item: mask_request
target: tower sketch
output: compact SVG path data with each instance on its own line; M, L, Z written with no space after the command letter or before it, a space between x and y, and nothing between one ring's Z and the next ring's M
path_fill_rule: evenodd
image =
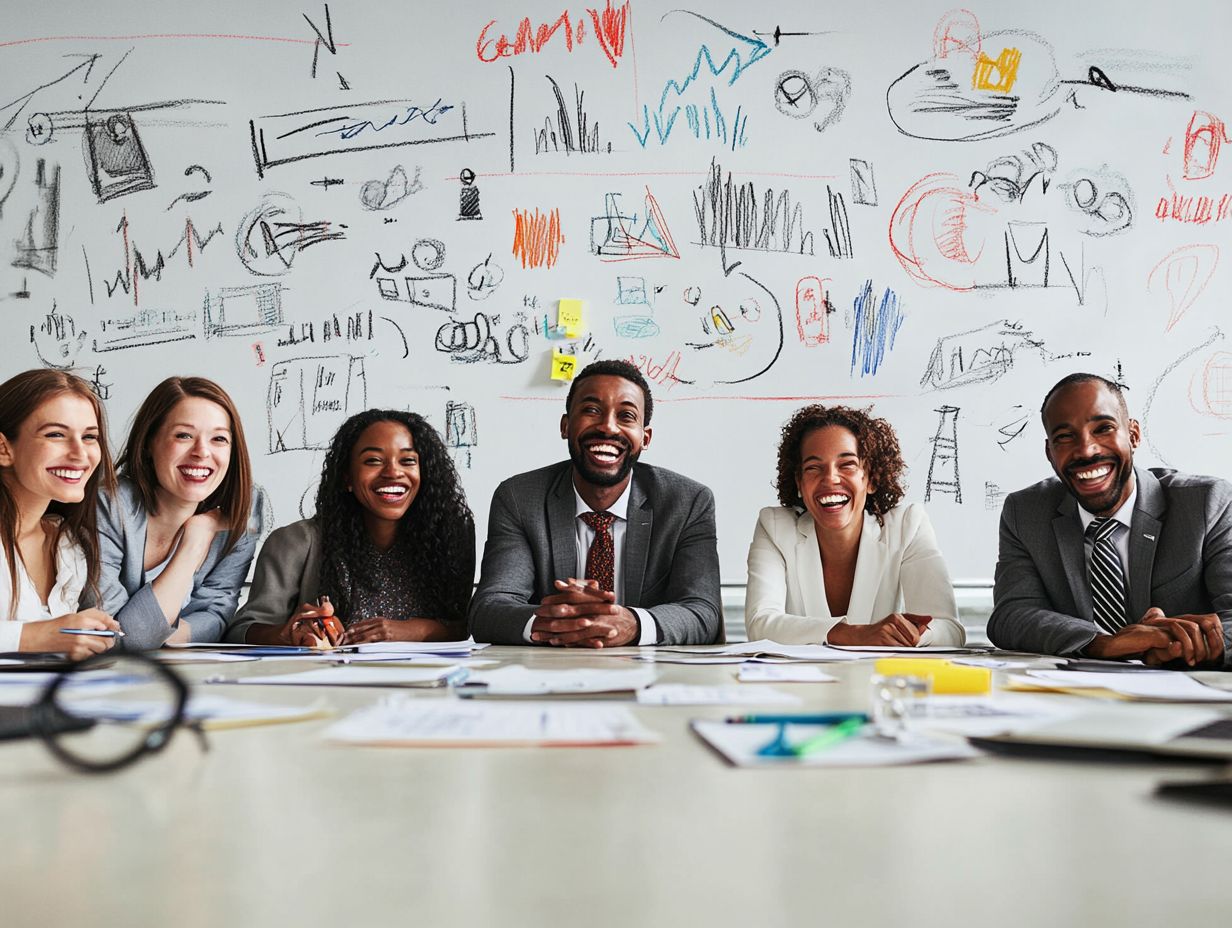
M940 416L936 432L932 440L933 448L929 466L924 501L930 501L934 491L951 495L956 503L962 503L957 437L957 420L959 411L958 407L945 405L935 410Z

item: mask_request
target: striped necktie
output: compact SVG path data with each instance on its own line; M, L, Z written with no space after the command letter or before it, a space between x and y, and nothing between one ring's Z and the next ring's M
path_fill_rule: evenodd
M1113 539L1121 523L1114 519L1106 517L1097 517L1087 527L1086 534L1093 544L1090 566L1090 577L1094 620L1108 634L1114 634L1127 623L1126 613L1125 576L1123 566Z

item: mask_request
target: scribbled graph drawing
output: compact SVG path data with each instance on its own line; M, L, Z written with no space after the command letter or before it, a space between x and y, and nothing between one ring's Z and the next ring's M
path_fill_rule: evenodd
M845 202L841 193L834 192L827 184L827 197L829 205L830 224L824 233L831 258L849 258L853 256L850 228Z
M877 206L878 202L874 169L872 163L865 160L852 158L849 162L853 203L860 205Z
M1037 338L1019 322L1001 320L985 326L939 338L919 384L934 389L947 389L977 383L994 382L1014 367L1016 353L1026 349L1037 351L1041 360L1047 361L1049 356L1043 341Z
M276 276L288 273L297 255L316 244L345 238L346 225L327 221L303 222L300 209L288 194L272 193L263 197L261 203L246 215L241 222L236 237L236 251L242 263L256 276Z
M55 275L58 260L60 196L60 168L57 164L49 172L45 160L39 157L36 162L34 182L37 196L37 203L29 212L22 236L15 241L16 254L12 262L13 267L35 270L50 277ZM12 179L16 180L15 170Z
M479 445L476 410L470 403L455 401L447 401L445 413L445 444L450 449L455 461L468 469L472 466L472 449Z
M730 172L724 172L717 160L712 160L707 181L695 190L693 196L700 246L719 246L725 254L727 248L784 252L805 255L813 255L813 233L806 230L802 204L793 202L792 192L786 190L776 193L771 187L759 192L752 183L737 183Z
M98 334L92 341L94 352L103 352L153 346L196 339L199 328L199 315L195 310L185 311L170 309L140 309L133 313L121 316L105 317L99 323Z
M777 110L784 115L796 119L812 118L814 130L821 132L838 121L842 116L851 93L851 78L847 71L829 67L821 69L815 76L799 70L786 71L780 76L775 86L774 101Z
M160 281L168 263L183 251L187 265L191 268L215 238L223 234L223 228L221 222L204 234L199 233L190 217L185 220L183 233L174 246L164 254L160 247L151 261L138 246L129 221L125 212L115 230L122 240L124 267L103 281L108 299L112 297L119 291L132 296L134 306L139 306L142 282L151 280Z
M674 258L679 259L680 255L658 202L647 186L642 217L640 221L637 213L625 214L620 207L620 193L605 194L604 214L591 219L590 250L604 261L620 261L644 258Z
M480 188L475 184L476 176L474 170L465 167L459 174L460 187L459 192L459 204L458 221L475 221L482 220L480 201Z
M248 286L221 288L206 292L203 309L204 334L206 338L225 336L243 336L269 332L281 326L285 321L281 302L282 286L271 283Z
M984 488L985 488L984 501L986 511L996 511L1000 509L1002 500L1006 493L995 483L990 481L985 481Z
M473 132L468 128L465 103L448 103L439 97L433 101L387 100L256 117L249 122L252 151L259 178L275 167L309 159L380 149L427 144L464 142L493 137L494 132Z
M799 279L796 286L796 327L799 340L805 347L815 347L829 342L829 316L836 311L830 301L827 286L829 281L810 276Z
M850 373L854 375L858 371L861 377L876 374L885 360L887 352L893 349L897 334L905 319L899 304L898 296L887 287L879 301L874 297L872 281L867 279L860 294L852 301L854 314Z
M135 124L130 114L116 113L99 120L88 116L85 131L86 147L91 184L100 203L125 195L155 188L153 170Z
M301 358L279 362L271 370L267 400L270 453L325 448L338 427L350 414L367 407L367 386L363 358L343 356Z
M721 82L732 87L747 70L774 50L761 39L743 35L692 11L678 10L677 13L693 16L719 30L725 38L716 41L715 48L721 59L717 64L709 44L701 45L688 72L679 80L672 78L666 81L654 112L647 106L642 106L641 125L630 122L629 127L641 147L645 149L653 133L656 144L664 145L670 139L682 113L689 130L695 139L715 139L734 149L746 143L747 116L739 106L731 113L725 113L718 97L717 87ZM702 97L702 102L680 102L695 83L702 89L692 95Z
M30 326L30 342L34 345L36 354L44 367L62 370L68 370L74 367L78 356L87 338L86 331L78 332L73 315L57 313L57 305L53 303L51 310L37 326Z
M385 180L375 179L366 181L362 186L360 192L360 203L366 210L381 211L390 209L410 196L423 190L424 186L421 180L421 167L415 166L413 178L409 180L405 169L402 165L396 165Z
M544 76L551 86L556 103L555 113L544 118L542 127L534 132L534 154L563 152L567 155L578 154L611 153L611 142L601 142L599 122L589 118L584 106L584 92L574 83L574 102L571 110L557 81L549 75Z
M660 328L652 316L653 308L644 277L636 276L618 276L615 303L620 306L644 306L648 312L622 315L613 318L613 327L616 334L621 337L638 339L652 337L660 333Z
M512 40L504 33L492 30L498 20L489 21L481 30L476 41L476 52L480 61L490 63L508 57L541 52L556 35L561 37L556 46L563 44L567 51L572 52L575 46L586 44L588 35L593 33L598 47L613 68L618 66L623 55L626 33L629 25L630 3L626 2L618 7L613 7L611 0L605 0L604 10L588 9L592 29L588 30L584 18L571 19L567 9L553 22L534 25L528 17L523 19L516 29Z
M560 222L559 209L555 208L543 214L536 208L532 210L514 210L514 233L512 247L513 256L519 259L523 268L553 267L559 256L560 245L565 241Z
M929 503L934 492L951 496L956 503L962 503L962 496L959 469L959 452L957 434L958 407L945 405L935 410L940 416L936 432L932 440L933 448L930 460L924 500Z
M529 330L523 322L518 321L511 325L502 325L500 314L490 315L477 311L470 321L453 320L441 326L436 333L434 345L437 351L448 355L452 362L467 364L482 363L513 364L525 362L530 355Z

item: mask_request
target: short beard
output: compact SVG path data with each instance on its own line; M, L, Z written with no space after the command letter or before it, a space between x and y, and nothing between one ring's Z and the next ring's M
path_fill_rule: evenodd
M568 445L571 463L575 471L585 481L593 486L604 487L610 487L618 485L627 479L641 452L635 452L630 448L626 448L621 464L617 471L613 474L592 470L588 463L579 441L575 443L571 441Z
M1118 462L1113 465L1117 467L1116 479L1103 498L1096 500L1088 499L1078 494L1070 481L1070 476L1066 474L1066 488L1078 503L1080 507L1097 516L1110 515L1120 499L1126 485L1132 477L1133 471L1132 459L1123 465ZM1089 509L1087 505L1101 505L1100 509Z

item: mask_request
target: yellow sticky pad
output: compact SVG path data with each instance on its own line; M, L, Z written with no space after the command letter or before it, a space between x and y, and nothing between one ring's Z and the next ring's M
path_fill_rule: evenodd
M575 375L577 359L575 355L560 353L553 350L551 373L551 379L558 381L572 381Z
M584 304L582 300L574 299L560 299L558 303L557 327L563 329L567 338L577 338L581 331Z
M882 658L875 662L875 672L882 675L907 675L930 679L933 694L982 694L991 691L991 669L958 665L947 660L918 658Z

